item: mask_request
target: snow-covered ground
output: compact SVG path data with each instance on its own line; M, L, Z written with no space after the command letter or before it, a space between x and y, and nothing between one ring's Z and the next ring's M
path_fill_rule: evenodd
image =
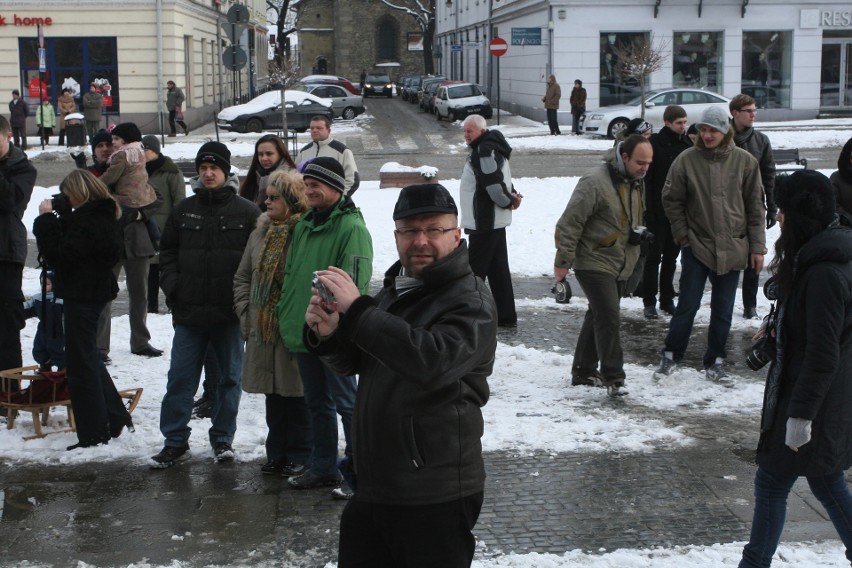
M688 435L657 420L635 419L613 407L605 408L588 403L603 396L599 389L575 389L566 398L564 387L572 357L570 346L555 345L549 350L499 344L494 373L490 379L492 398L484 409L486 423L483 444L485 451L510 449L597 452L650 452L660 445L675 446L693 443ZM133 356L129 353L129 326L126 316L114 318L110 372L120 389L141 386L146 390L133 416L137 433L120 437L108 445L81 452L63 451L77 439L73 433L52 435L42 439L23 441L20 432L31 429L30 417L19 417L17 430L0 430L3 459L18 463L71 464L97 460L132 460L142 466L163 444L158 428L159 406L163 394L171 351L172 329L169 315L148 315L152 344L165 350L165 357L149 359ZM509 230L510 265L517 276L551 275L554 255L553 229L579 178L574 177L554 178L522 178L514 181L526 197ZM530 554L505 556L473 563L478 567L613 567L618 566L672 568L690 565L705 567L732 566L738 561L742 542L716 545L647 550L621 550L597 556L571 550L562 555ZM732 389L709 383L696 371L685 371L677 378L682 388L672 389L651 383L651 369L628 364L627 373L632 385L631 395L649 407L662 410L702 403L705 412L758 414L763 388L753 380L740 382ZM396 258L391 215L398 191L378 188L378 182L363 182L355 197L374 239L374 278L378 278ZM243 394L234 446L239 461L262 462L266 430L263 396ZM531 149L607 149L612 142L586 137L529 136L547 131L538 123L516 121L504 129L513 147ZM839 542L820 543L783 543L774 567L830 567L848 565ZM805 121L788 130L767 130L773 146L820 147L840 149L852 133L848 130L819 130L819 121ZM37 186L25 216L25 224L31 229L39 202L59 190ZM168 145L168 154L175 159L194 159L199 143L183 142ZM240 136L238 141L228 143L233 155L250 156L255 136ZM553 299L518 298L519 306L530 309L554 309ZM30 319L23 334L26 362L32 362L29 350L37 323ZM38 269L26 269L24 288L28 294L38 291ZM638 318L643 306L640 299L623 299L622 308ZM584 298L576 298L559 309L580 314L586 309ZM705 327L709 320L709 293L695 321ZM733 318L735 328L756 328L758 322ZM442 182L458 198L458 179ZM768 230L768 244L778 238L778 227ZM648 349L656 351L663 337L651 339ZM50 426L59 426L62 413L53 413ZM196 436L196 459L206 451ZM758 310L765 312L769 302L760 297ZM832 125L852 126L852 121L832 121ZM464 151L462 144L451 150ZM594 428L596 421L607 427Z

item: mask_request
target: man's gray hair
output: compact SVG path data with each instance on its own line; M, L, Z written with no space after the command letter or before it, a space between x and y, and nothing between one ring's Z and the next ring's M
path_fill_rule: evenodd
M484 117L480 115L476 114L472 114L467 117L463 122L463 126L466 126L470 124L481 130L487 129L487 123Z

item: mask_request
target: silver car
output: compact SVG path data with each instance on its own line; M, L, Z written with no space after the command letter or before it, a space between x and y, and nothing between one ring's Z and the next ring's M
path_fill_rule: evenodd
M362 96L353 94L349 92L344 88L338 85L322 84L297 84L291 87L293 90L300 90L311 94L317 97L331 101L331 108L335 118L350 120L365 112L365 108Z

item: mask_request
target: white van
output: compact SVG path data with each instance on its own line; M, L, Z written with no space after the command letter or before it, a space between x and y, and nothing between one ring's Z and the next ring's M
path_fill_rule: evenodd
M463 119L472 114L478 114L487 119L491 119L493 112L489 99L484 96L477 85L468 83L440 86L436 92L435 107L435 114L438 121L446 117L451 123L456 120Z

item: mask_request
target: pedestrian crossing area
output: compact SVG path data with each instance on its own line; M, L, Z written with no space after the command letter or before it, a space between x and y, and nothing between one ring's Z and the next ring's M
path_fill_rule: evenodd
M449 150L466 148L460 128L459 131L446 134L428 133L415 133L402 131L386 136L380 136L363 132L343 133L334 132L334 138L343 142L351 149L356 156L366 154L401 153L428 152L445 152Z

